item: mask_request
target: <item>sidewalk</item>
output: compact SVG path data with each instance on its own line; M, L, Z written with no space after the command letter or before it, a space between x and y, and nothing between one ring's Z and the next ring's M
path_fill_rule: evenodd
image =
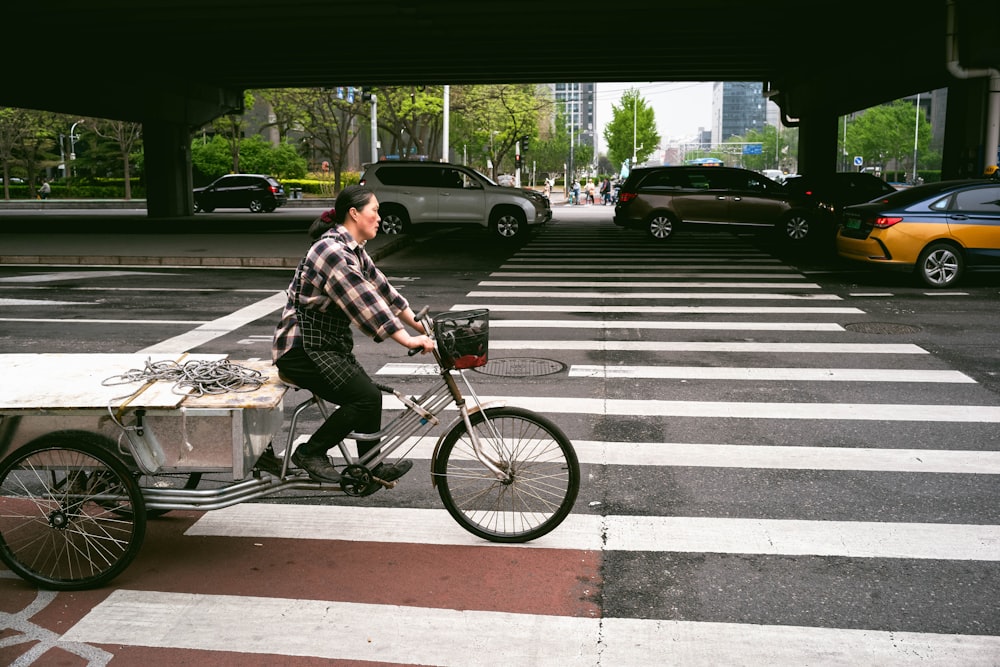
M0 266L48 264L92 266L197 266L220 267L295 267L309 246L308 227L323 209L311 208L272 214L229 212L175 219L149 219L143 210L17 212L0 209ZM393 236L381 234L366 245L369 253L376 261L409 243L407 235Z

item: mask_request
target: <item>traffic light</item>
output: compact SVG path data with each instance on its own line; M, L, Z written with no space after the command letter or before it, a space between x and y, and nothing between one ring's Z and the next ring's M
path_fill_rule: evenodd
M526 153L529 148L529 137L524 135L521 139L521 152Z

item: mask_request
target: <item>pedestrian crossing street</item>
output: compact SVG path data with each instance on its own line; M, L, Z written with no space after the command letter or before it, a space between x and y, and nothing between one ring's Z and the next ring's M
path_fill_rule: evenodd
M178 539L221 550L287 548L271 564L323 578L351 562L352 549L384 543L400 571L420 571L419 584L406 578L394 596L326 586L265 594L214 581L210 571L195 585L160 583L141 568L57 639L69 652L104 651L121 659L169 656L181 648L189 658L257 655L274 665L300 658L414 665L1000 665L1000 531L995 510L1000 484L1000 402L971 377L948 366L911 338L857 335L844 324L870 320L863 303L831 294L741 237L681 235L663 247L605 225L551 224L448 309L491 309L491 358L555 358L567 367L558 382L474 379L484 401L498 400L544 412L569 433L579 455L585 478L575 512L555 532L527 545L486 544L460 530L438 504L343 504L253 503L191 516ZM378 369L379 376L404 379L433 373L427 364L391 362ZM410 459L429 461L435 439L414 438ZM367 551L357 563L377 571L378 561ZM441 586L451 597L426 592Z

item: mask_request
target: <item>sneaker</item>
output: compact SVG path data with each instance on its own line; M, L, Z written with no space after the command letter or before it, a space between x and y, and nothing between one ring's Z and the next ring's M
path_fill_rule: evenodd
M401 459L395 463L388 465L384 463L378 464L371 472L373 476L388 482L398 479L407 473L412 467L412 460Z
M340 474L325 455L314 455L306 454L297 450L292 453L291 458L292 462L300 468L306 471L311 479L322 482L336 483L340 482L341 478Z

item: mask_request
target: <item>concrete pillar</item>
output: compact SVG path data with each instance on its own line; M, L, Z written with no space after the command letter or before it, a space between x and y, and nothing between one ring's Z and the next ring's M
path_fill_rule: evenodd
M945 126L945 140L942 155L942 179L977 178L983 176L983 166L989 158L990 148L988 144L990 78L975 78L955 80L948 88L947 107Z
M838 171L837 143L838 139L838 119L836 114L825 109L813 107L803 114L799 126L799 138L798 169L801 174L818 174Z
M159 121L151 121L143 123L143 136L147 201L147 216L153 218L193 216L193 187L190 150L191 132L187 124Z

